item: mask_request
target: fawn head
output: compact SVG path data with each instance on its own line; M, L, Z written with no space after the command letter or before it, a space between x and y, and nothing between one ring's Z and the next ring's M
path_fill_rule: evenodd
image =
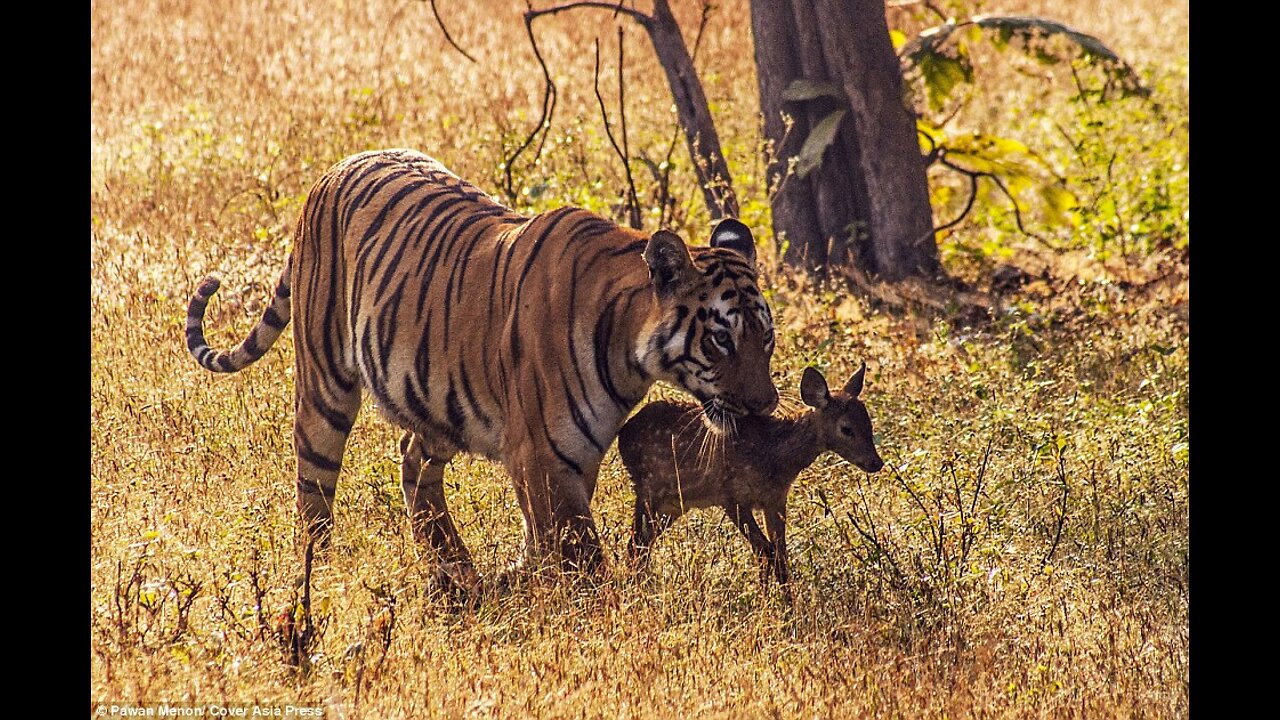
M865 406L858 398L863 386L866 366L864 362L841 391L834 395L830 393L825 377L816 368L808 367L804 370L801 383L801 396L804 402L815 409L815 431L822 446L835 452L843 458L868 473L874 473L882 469L883 463L875 448L870 417Z

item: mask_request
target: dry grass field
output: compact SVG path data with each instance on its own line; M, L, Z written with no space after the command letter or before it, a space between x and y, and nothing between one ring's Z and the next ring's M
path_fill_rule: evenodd
M300 601L303 552L293 500L291 335L252 368L217 377L197 367L183 344L186 301L206 272L224 279L206 324L213 345L232 346L256 323L289 249L292 225L311 183L333 162L359 150L407 145L427 152L488 191L500 192L503 159L536 122L543 89L515 0L438 4L452 34L479 62L449 48L424 1L125 0L92 3L91 702L321 707L325 718L528 717L974 717L1186 717L1189 703L1188 557L1187 4L1178 0L968 3L969 12L1043 14L1098 36L1131 64L1153 91L1149 98L1077 101L1069 67L1017 59L1016 51L975 50L976 81L947 128L1015 138L1038 151L1081 199L1077 225L1052 225L1033 207L1027 217L1048 243L1020 235L999 195L985 192L970 218L939 242L948 270L984 289L997 262L1017 263L1037 279L1003 298L997 316L979 326L879 305L790 273L761 245L779 339L773 365L779 388L794 398L808 363L842 379L867 360L866 399L887 467L872 477L828 454L801 475L792 493L790 538L797 604L791 612L759 581L746 543L719 513L691 513L661 538L649 576L632 575L619 560L629 532L631 488L614 450L607 456L593 505L611 560L605 581L593 588L551 577L461 609L430 593L432 568L411 536L398 485L397 431L366 407L350 439L338 491L334 549L317 557L310 584L313 637L300 664L291 662L280 641ZM612 49L617 22L604 11L539 19L538 39L560 93L556 116L538 165L526 154L513 169L520 210L535 212L571 203L613 216L624 184L592 94L593 39ZM722 0L709 16L697 58L748 225L770 237L747 0ZM460 457L445 474L452 511L483 575L494 576L520 549L520 515L505 472L487 461ZM633 153L662 162L673 134L671 99L643 33L627 23L627 119ZM706 238L707 218L681 141L672 155L677 228L686 238ZM939 224L965 203L959 180L932 176ZM911 35L932 22L916 5L891 9L890 25ZM698 26L699 3L673 2L690 42ZM614 103L615 55L604 51L602 92ZM648 208L655 193L643 163L634 164Z

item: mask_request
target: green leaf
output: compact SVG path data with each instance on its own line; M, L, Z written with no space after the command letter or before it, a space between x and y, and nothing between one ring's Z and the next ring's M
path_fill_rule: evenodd
M1042 186L1040 190L1041 194L1045 199L1047 204L1056 211L1065 213L1073 209L1078 206L1078 200L1074 194L1061 185L1055 183Z
M972 171L993 173L1009 178L1021 177L1030 178L1039 178L1043 171L1053 172L1051 166L1041 157L1021 142L1012 139L978 133L972 133L953 138L948 144L948 158Z
M930 106L935 111L940 110L954 88L961 83L972 81L973 67L966 56L960 55L954 57L939 53L931 53L924 54L920 61L920 68L927 88Z
M1119 221L1117 213L1117 207L1114 198L1110 196L1105 196L1098 205L1097 214L1100 219L1105 223L1113 225L1118 225Z
M826 116L814 126L810 132L797 156L796 175L802 178L821 165L826 150L834 141L841 121L848 111L842 109L837 109Z
M841 100L845 97L839 87L829 82L817 82L801 78L792 81L782 93L783 101L797 102L813 100L819 97L830 97Z
M1074 194L1062 185L1058 183L1049 183L1041 186L1038 191L1045 202L1045 215L1051 221L1059 224L1075 226L1079 224L1079 217L1072 211L1079 205L1078 200Z
M937 147L945 144L947 137L944 131L927 123L923 119L917 118L916 124L920 143L921 153L926 155Z

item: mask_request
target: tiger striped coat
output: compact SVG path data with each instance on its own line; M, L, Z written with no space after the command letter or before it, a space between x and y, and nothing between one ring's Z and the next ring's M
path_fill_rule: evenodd
M734 415L771 413L778 397L768 372L773 340L771 313L757 285L752 234L738 220L723 220L712 233L710 247L689 248L671 231L642 234L581 209L566 207L527 218L505 207L425 154L398 148L357 154L337 163L312 187L296 226L291 255L259 324L232 351L215 351L204 339L203 316L219 280L207 277L188 304L187 347L200 365L213 372L237 372L264 355L292 319L295 353L295 433L297 506L308 532L327 540L344 446L366 391L386 418L402 428L402 487L415 534L438 551L442 560L472 578L471 559L449 515L442 485L444 466L460 451L501 461L510 472L523 516L526 557L557 556L575 566L592 570L601 560L590 504L601 459L629 413L656 380L667 381L697 397L713 427Z

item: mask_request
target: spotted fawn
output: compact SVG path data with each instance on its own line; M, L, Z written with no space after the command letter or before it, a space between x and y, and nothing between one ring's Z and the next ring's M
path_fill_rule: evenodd
M801 399L811 408L796 417L744 416L736 419L736 432L724 437L712 436L698 419L698 406L662 401L650 403L625 424L618 437L619 453L632 479L636 497L630 555L639 567L645 567L654 539L690 508L721 507L749 542L762 566L762 580L767 581L770 569L779 582L786 602L791 603L785 536L787 494L797 475L828 449L866 472L875 473L884 465L875 448L869 414L858 396L864 386L865 361L840 392L832 394L823 375L812 366L805 369L801 382ZM762 532L752 513L763 509L768 537Z

